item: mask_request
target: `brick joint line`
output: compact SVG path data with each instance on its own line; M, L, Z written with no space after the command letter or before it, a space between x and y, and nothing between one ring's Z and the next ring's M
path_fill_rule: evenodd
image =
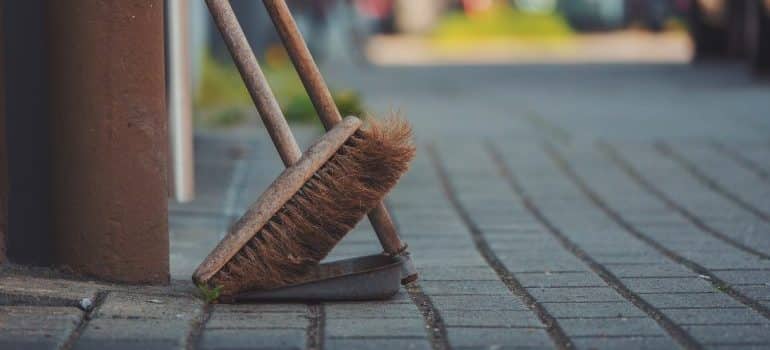
M770 173L761 166L749 158L743 155L737 151L720 142L712 139L709 143L711 147L734 161L747 170L754 173L758 177L765 182L770 184Z
M66 341L61 345L60 350L68 350L73 349L76 343L87 326L92 317L101 306L109 293L108 291L98 291L95 296L92 308L84 313L75 329L72 331Z
M625 173L641 188L657 198L674 211L679 214L703 232L735 248L747 253L763 259L770 259L770 255L763 253L740 242L710 226L693 213L676 202L661 190L656 187L641 175L637 169L621 156L619 152L611 145L605 142L599 142L599 149L617 166Z
M580 177L566 159L558 152L554 146L549 144L545 147L551 158L561 170L581 191L589 200L633 237L646 244L677 264L685 267L696 274L708 277L707 281L717 290L729 296L740 303L750 308L764 317L770 319L770 310L758 302L741 293L703 266L678 254L645 234L635 226L629 222L619 213L614 209Z
M448 171L443 164L437 151L433 145L428 145L428 154L435 169L445 193L449 201L469 231L476 248L491 268L496 272L500 279L514 295L519 297L524 303L538 318L555 344L558 349L574 349L574 344L566 334L554 316L550 314L540 302L532 296L504 265L497 256L487 242L481 230L472 218L457 196L456 191L449 177Z
M486 149L499 169L502 176L530 214L544 226L551 235L559 241L563 248L575 256L585 264L620 295L646 314L666 331L678 344L687 349L701 349L701 345L688 333L651 304L632 291L605 267L592 258L589 254L572 241L544 215L529 196L505 162L500 152L492 143L488 143Z
M193 350L198 348L201 336L211 315L211 304L206 304L202 307L200 315L194 318L191 322L190 331L186 339L185 350Z
M419 309L423 316L432 350L450 350L452 347L448 340L447 332L441 314L435 306L429 296L425 294L418 282L412 282L405 287L415 306Z
M739 207L751 213L766 223L770 223L770 215L755 207L737 194L729 190L722 184L710 176L705 174L698 166L674 149L673 146L663 142L656 142L655 147L658 152L671 159L683 168L692 176L708 188L732 202Z
M572 137L568 131L562 127L550 121L542 115L533 110L531 110L523 115L524 119L545 137L556 140L564 145L569 144Z
M309 350L324 350L325 326L325 312L323 304L319 303L310 303L307 310L309 323L306 332L306 348Z
M429 296L425 294L418 280L406 285L405 288L412 302L418 309L422 315L426 327L428 339L433 350L451 350L452 346L449 342L445 324L439 311L435 306ZM390 206L390 202L385 199L384 203L391 215L392 220L397 231L401 231L398 215L394 209Z

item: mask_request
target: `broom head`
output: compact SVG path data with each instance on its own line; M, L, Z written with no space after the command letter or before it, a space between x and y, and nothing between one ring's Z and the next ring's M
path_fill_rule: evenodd
M410 126L401 118L392 118L382 123L372 119L364 129L360 120L354 117L347 117L323 136L307 150L299 161L284 171L233 226L227 235L200 265L193 276L194 283L212 288L219 287L221 295L226 296L249 290L265 290L293 284L308 279L311 271L358 222L385 197L408 167L415 153Z

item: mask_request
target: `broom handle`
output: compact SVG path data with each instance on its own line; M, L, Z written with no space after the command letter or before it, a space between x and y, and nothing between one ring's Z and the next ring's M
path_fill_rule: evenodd
M281 0L262 0L273 21L291 59L326 130L328 130L341 121L341 115L325 82L295 22L285 1ZM384 205L381 203L368 214L371 223L385 252L391 255L403 254L407 246L400 238L389 214Z
M264 75L249 43L228 0L205 0L214 20L230 52L263 122L283 162L287 167L298 161L302 154L301 150L294 137L275 97Z

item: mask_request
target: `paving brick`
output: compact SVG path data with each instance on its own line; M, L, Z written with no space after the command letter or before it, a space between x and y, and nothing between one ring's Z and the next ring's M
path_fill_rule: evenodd
M589 337L573 338L572 341L578 349L626 349L630 350L637 349L647 349L651 350L660 349L670 349L681 348L671 338L665 337L652 337L646 336L644 337L622 337L618 338L612 337Z
M754 256L750 256L747 254L712 254L707 258L697 261L703 266L709 269L744 269L761 268L766 269L770 268L770 260L760 259Z
M190 329L190 322L183 320L139 318L98 318L90 321L75 344L74 349L133 349L141 348L158 349L183 349Z
M337 302L333 303L324 303L324 311L326 318L344 318L361 320L366 319L388 318L403 319L409 318L420 319L423 317L420 312L414 304L406 303L366 303L358 302L352 303Z
M557 254L539 255L515 253L496 252L498 257L505 266L511 273L537 271L537 270L558 271L568 271L585 266L577 258L562 251L560 247L556 247L548 250Z
M325 325L325 335L330 338L371 337L404 336L414 337L426 336L426 327L422 319L409 318L403 319L327 319Z
M770 344L770 325L747 326L743 325L721 325L717 326L705 325L695 325L693 326L684 326L685 329L704 344L725 342L726 343L737 343L741 342L752 343L761 343Z
M298 329L226 329L224 330L204 330L199 341L199 348L207 350L222 349L298 349L306 349L306 331Z
M675 322L679 324L745 324L766 323L770 322L754 311L746 307L739 308L724 308L678 309L669 309L665 310L665 314Z
M524 286L529 288L546 287L577 287L600 286L606 286L606 283L594 273L589 271L582 271L578 272L553 272L531 273L519 273L514 275Z
M201 317L203 304L199 299L188 297L158 296L160 295L117 292L111 292L105 299L102 304L95 312L75 344L75 348L89 349L108 348L180 348L184 347L194 322Z
M455 267L439 266L423 267L418 265L418 270L420 274L420 281L453 281L462 280L485 281L497 281L500 279L495 272L489 266L471 266ZM419 262L419 257L414 258Z
M748 270L744 271L718 271L714 272L719 278L730 284L766 284L770 288L770 270Z
M662 309L667 308L690 307L712 307L716 308L725 307L739 307L743 305L725 294L717 293L697 293L667 294L646 294L641 296L652 305Z
M430 350L431 346L427 339L419 338L407 338L389 337L387 338L367 338L355 339L335 338L327 339L324 344L324 348L329 350L338 349L342 350L351 349L369 350L390 349L419 350Z
M306 304L302 303L257 303L253 304L216 304L211 306L213 312L218 313L249 314L272 313L289 313L293 314L300 313L307 313L308 308Z
M613 263L633 263L652 264L660 262L662 257L660 255L644 252L643 253L637 252L620 251L618 252L606 252L597 254L595 253L591 255L598 262L602 264Z
M83 312L77 308L69 307L16 306L0 306L0 349L52 349L59 348L66 342L70 335L77 327L83 316Z
M532 311L491 310L463 311L443 310L440 313L445 325L449 327L528 327L537 328L544 326L538 319Z
M280 328L287 328L306 329L308 326L308 317L306 313L236 313L218 312L214 311L211 314L208 321L205 326L206 330L223 329Z
M428 267L441 266L446 266L448 259L446 255L437 256L429 255L422 255L419 260L420 266ZM451 257L452 266L463 267L474 267L484 263L483 259L477 256L472 256L468 257Z
M199 299L191 297L177 297L149 294L145 294L118 292L111 292L105 299L102 304L96 311L93 317L94 319L105 318L141 319L190 320L200 315L204 303Z
M615 290L609 287L582 287L578 288L527 288L528 292L537 300L544 303L551 302L608 302L612 301L623 302L624 300Z
M501 281L424 281L420 283L425 293L432 296L447 295L459 295L463 294L480 295L511 295L509 290Z
M712 292L716 290L707 280L695 277L690 278L623 278L619 280L635 293L655 293L678 292Z
M78 306L81 300L84 298L94 299L98 290L107 288L107 285L93 282L76 281L59 278L44 278L18 274L9 274L7 275L0 275L0 305L15 305L22 304L39 305L62 306Z
M613 317L646 316L643 312L627 302L612 303L600 302L595 303L543 303L548 312L557 318L562 317Z
M726 343L714 343L708 344L708 348L711 349L725 350L729 349L752 350L762 350L767 349L770 344L766 343L756 343L738 342L730 343L724 342Z
M694 273L685 267L671 263L660 263L658 264L632 265L618 266L611 267L611 271L619 278L625 278L644 277L649 278L654 276L669 277L693 277Z
M495 296L473 295L461 296L435 296L431 297L433 304L440 310L450 309L451 310L528 310L517 296Z
M573 319L563 319L558 321L567 335L571 337L580 336L595 336L599 337L606 336L629 336L633 335L656 336L665 336L665 332L656 322L649 318L629 318L620 317L616 318Z
M770 300L770 285L764 284L756 285L736 286L732 287L750 298L754 298L756 300Z
M553 343L544 330L540 329L502 328L466 328L448 327L447 332L450 343L457 348L479 346L491 348L511 346L520 347L537 347L544 348L553 346Z

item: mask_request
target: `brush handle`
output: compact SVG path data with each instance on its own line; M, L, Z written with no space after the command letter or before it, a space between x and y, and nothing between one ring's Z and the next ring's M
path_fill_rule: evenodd
M205 0L208 6L215 23L220 31L263 122L283 162L287 167L297 162L303 154L294 137L275 97L262 71L255 55L228 0Z
M281 0L262 0L288 53L299 75L324 127L328 130L336 124L341 121L342 117L333 99L332 95L309 50L297 26L285 1Z
M318 114L324 126L328 130L341 121L341 115L325 82L295 22L285 1L281 0L262 0L275 26ZM384 205L381 203L369 213L369 218L381 244L386 253L393 255L405 255L406 245L400 238L389 214ZM416 272L412 272L409 276L413 281L416 277Z

